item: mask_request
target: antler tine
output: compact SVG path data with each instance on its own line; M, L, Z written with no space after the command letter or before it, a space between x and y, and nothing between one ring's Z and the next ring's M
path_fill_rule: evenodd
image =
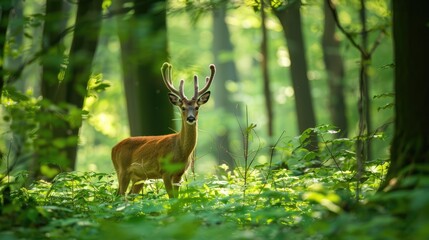
M210 67L211 72L210 77L206 77L206 82L204 88L199 91L198 92L198 96L199 96L207 91L211 84L215 74L216 70L216 69L214 64L210 64L209 69Z
M180 80L179 89L179 94L178 96L182 99L187 99L184 93L184 80L182 80L184 79Z
M194 75L194 94L193 99L196 100L198 98L199 94L199 86L198 79L197 75Z
M165 84L168 89L173 93L179 96L180 96L180 91L179 91L173 86L171 76L172 78L172 65L166 62L162 65L161 71L162 77Z

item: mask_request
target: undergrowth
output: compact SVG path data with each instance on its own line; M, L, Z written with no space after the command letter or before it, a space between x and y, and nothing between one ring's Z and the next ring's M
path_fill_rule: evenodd
M232 170L223 164L217 168L217 174L202 176L189 173L182 185L179 199L169 199L161 181L147 181L144 191L139 195L116 196L117 183L115 174L87 172L60 173L52 182L36 181L29 187L24 187L26 171L7 178L2 176L1 192L0 239L224 239L401 239L423 239L428 236L429 222L420 209L429 210L429 193L420 191L406 191L391 195L376 194L387 164L383 161L373 161L366 166L366 176L360 184L360 196L356 196L355 172L350 151L353 140L323 140L318 153L314 154L305 150L306 135L279 141L276 147L276 162L272 159L264 164L242 166ZM319 134L328 134L333 130L325 125L315 130L324 130ZM413 218L403 221L404 213L414 210ZM406 204L414 196L420 199L413 204ZM310 161L319 161L319 167L309 167L315 164Z

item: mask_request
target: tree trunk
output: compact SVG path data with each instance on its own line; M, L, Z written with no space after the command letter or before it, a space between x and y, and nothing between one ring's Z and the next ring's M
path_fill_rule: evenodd
M121 47L123 76L127 105L130 132L132 136L147 135L157 135L171 133L171 129L174 128L173 117L173 107L169 102L167 96L168 91L162 81L160 69L162 65L168 58L167 47L166 4L166 0L159 0L145 1L135 0L133 6L134 13L131 15L127 14L126 19L118 16L118 33ZM122 7L126 1L120 1L117 7Z
M295 104L298 122L299 131L302 132L308 128L313 128L316 124L315 116L309 82L307 75L307 68L306 55L302 31L300 10L301 2L299 1L294 1L289 3L286 7L279 8L274 10L275 15L277 16L283 28L284 35L287 42L290 59L291 61L290 72L295 95ZM308 150L315 151L318 149L318 142L316 134L313 132L310 138L310 143L307 147Z
M102 0L96 0L92 1L80 0L78 6L73 39L68 60L68 64L64 79L60 86L60 92L64 90L66 102L74 107L68 113L70 118L77 114L76 119L69 119L67 124L69 129L62 134L67 142L67 158L69 161L65 170L75 170L78 140L78 135L82 119L81 117L83 105L87 92L87 85L92 73L92 63L98 42L102 19ZM76 109L78 112L74 112Z
M1 99L3 89L5 84L5 77L4 79L5 73L4 65L5 55L4 56L7 40L7 32L9 21L9 14L12 8L12 1L10 0L1 0L0 3L1 12L0 25L0 59L1 57L0 66L0 97Z
M241 115L241 112L237 105L231 97L232 94L226 88L226 81L238 81L238 76L235 65L233 55L233 46L230 40L230 33L227 25L225 21L226 13L226 5L222 4L222 6L213 10L213 47L214 63L218 69L215 82L214 83L216 90L214 92L216 100L215 104L217 109L225 109L226 117L230 118ZM232 169L235 165L234 160L231 155L230 146L230 137L231 130L227 124L220 126L223 128L217 136L217 145L216 154L219 164L225 163ZM222 57L222 55L227 55L227 57Z
M327 1L324 1L324 13L325 17L324 24L324 30L322 39L323 57L326 68L327 76L327 80L329 88L329 107L332 124L338 127L341 131L336 137L348 137L348 128L344 90L344 69L343 60L340 51L340 43L335 34L336 25Z
M391 164L383 184L381 185L380 190L386 190L398 187L403 179L411 176L428 175L429 157L429 115L426 108L429 104L429 73L427 69L427 56L429 56L429 27L428 29L429 15L426 9L429 9L429 2L425 0L414 1L392 0L393 14L393 30L395 65L395 116L394 135L391 148ZM407 187L414 187L412 184ZM414 181L415 185L419 182Z
M12 52L19 51L23 48L24 36L24 15L23 17L24 11L23 6L24 4L22 0L12 0L13 7L13 14L10 15L8 30L11 41L9 43L9 48L8 50ZM9 73L16 72L20 66L23 62L23 56L21 55L17 56L12 54L13 55L6 55L6 59L3 60L4 64L7 68ZM24 81L14 81L14 87L19 91L24 92Z
M38 140L34 144L34 156L31 160L29 181L42 178L43 174L41 170L41 166L47 164L51 164L59 166L59 168L64 168L66 160L65 148L56 148L51 145L51 142L55 141L62 137L66 129L64 119L55 117L55 114L48 110L52 104L64 103L66 101L64 92L58 92L60 83L58 76L60 72L61 65L64 61L64 47L57 39L61 31L62 21L65 15L62 10L63 4L63 0L47 0L46 4L43 33L42 38L42 49L49 49L41 58L41 93L46 104L41 110L52 116L49 122L42 119L38 122L39 126L38 133Z
M264 0L261 0L261 28L262 32L261 49L261 64L263 80L263 85L265 101L265 109L267 117L267 125L268 129L267 130L270 142L273 135L273 123L274 115L272 103L272 96L270 88L270 81L268 67L268 34L266 26L265 4Z
M63 0L47 0L46 3L45 19L44 24L43 35L42 48L49 49L46 54L41 57L42 65L42 72L41 91L43 98L55 102L63 102L65 99L65 93L58 93L59 81L58 76L61 69L61 65L64 60L64 45L60 43L56 40L59 34L62 30L62 23L64 19L64 13L62 12L63 4Z
M368 51L368 35L366 21L366 13L365 0L360 0L361 6L359 13L362 27L361 34L362 39L361 50L360 72L359 75L359 99L358 103L359 123L359 129L358 138L356 142L356 151L357 169L356 178L357 180L356 195L359 199L360 184L365 173L366 162L371 158L371 140L370 136L371 128L370 108L369 85L369 78L368 69L371 59L371 55Z

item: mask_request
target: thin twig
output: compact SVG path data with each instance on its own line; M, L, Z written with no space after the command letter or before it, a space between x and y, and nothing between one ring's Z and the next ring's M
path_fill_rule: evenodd
M283 136L285 132L285 130L284 129L282 133L275 143L271 148L270 157L270 159L268 167L268 173L265 179L265 181L261 188L260 189L258 195L259 196L261 195L263 190L267 184L268 180L270 177L272 173L272 164L274 153L276 148ZM259 198L256 199L255 210L258 205L258 202Z
M337 26L342 33L346 36L354 47L359 50L359 51L362 55L367 56L368 54L364 48L357 43L351 34L344 29L339 20L338 13L336 9L334 4L333 4L332 0L326 0L331 11L334 19L334 21Z
M329 153L330 156L334 162L336 166L341 172L342 173L344 173L339 164L336 158L333 153L329 147L329 146L326 145L326 148ZM326 142L323 136L322 135L320 136L323 142L326 143ZM329 160L329 159L325 161L325 162Z
M380 31L380 33L368 53L370 56L375 52L376 48L380 45L382 40L386 34L385 29L384 29Z

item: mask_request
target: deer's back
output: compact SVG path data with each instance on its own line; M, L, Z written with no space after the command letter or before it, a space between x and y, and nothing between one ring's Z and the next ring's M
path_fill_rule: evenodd
M161 170L160 161L173 157L173 150L176 143L176 134L169 134L171 135L157 136L153 136L131 137L123 140L113 147L112 152L112 160L116 170L123 171L127 171L134 175L138 175L142 178L159 178L162 171Z

